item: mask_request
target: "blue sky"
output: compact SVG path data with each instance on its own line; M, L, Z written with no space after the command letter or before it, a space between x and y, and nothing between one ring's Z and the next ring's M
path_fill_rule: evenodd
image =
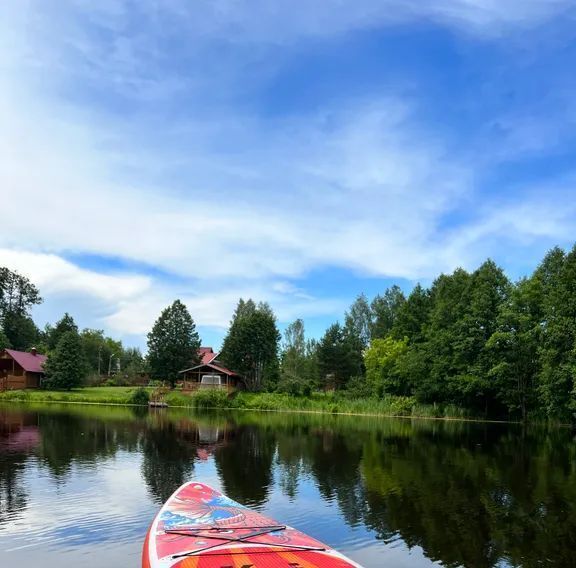
M206 343L219 344L239 295L270 302L282 325L301 316L314 336L339 317L360 291L372 296L395 282L406 289L460 266L473 269L489 255L514 278L530 272L551 245L571 246L576 236L576 78L572 70L576 54L576 7L572 0L305 0L195 0L32 0L8 1L0 5L0 180L3 220L0 230L0 262L29 276L40 288L46 301L33 314L40 326L70 310L82 327L101 328L131 344L143 345L145 334L162 308L178 297L187 303Z

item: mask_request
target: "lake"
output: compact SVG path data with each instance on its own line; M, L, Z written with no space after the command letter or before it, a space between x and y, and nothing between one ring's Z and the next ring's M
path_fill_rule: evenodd
M523 428L517 425L251 412L217 413L72 405L16 406L0 405L0 567L139 567L142 541L151 520L164 500L182 483L193 478L215 486L234 499L334 546L367 568L449 566L576 566L576 442L570 429Z

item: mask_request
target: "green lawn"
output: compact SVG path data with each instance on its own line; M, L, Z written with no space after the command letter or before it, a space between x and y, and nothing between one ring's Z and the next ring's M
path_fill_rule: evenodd
M342 394L316 392L307 397L275 393L251 393L241 392L232 397L221 391L200 391L193 394L185 394L175 389L166 395L165 400L170 407L226 408L244 410L308 412L319 413L371 415L378 416L404 416L438 418L468 418L461 409L454 407L438 407L417 405L414 399L407 397L389 397L383 400L373 399L358 399L348 398ZM137 387L88 387L69 391L32 390L18 391L11 391L0 393L0 401L11 401L115 404L126 405L131 404L131 397ZM147 388L147 392L152 392L153 388Z
M68 391L34 390L6 391L0 394L0 400L44 401L53 402L105 403L110 404L128 404L132 394L136 389L136 387L87 387Z

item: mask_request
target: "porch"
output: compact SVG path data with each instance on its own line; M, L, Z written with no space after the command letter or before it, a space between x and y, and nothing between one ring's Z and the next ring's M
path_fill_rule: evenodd
M21 375L3 374L0 375L0 391L15 390L21 390L29 388L39 388L39 377L29 376L25 373Z
M221 390L230 393L238 389L240 385L240 378L238 374L228 369L213 358L211 362L198 365L180 372L182 379L181 383L183 391L188 392L200 390Z
M200 390L221 390L229 393L234 391L236 387L235 381L225 374L211 372L207 373L206 370L196 369L185 372L182 382L182 392L192 392Z

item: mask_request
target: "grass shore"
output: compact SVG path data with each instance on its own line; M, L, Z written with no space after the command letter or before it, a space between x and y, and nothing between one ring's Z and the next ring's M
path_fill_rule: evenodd
M200 391L190 394L175 390L166 395L165 400L170 407L230 409L266 411L279 411L377 416L407 416L427 418L464 419L473 418L460 408L449 406L418 405L413 399L406 397L389 397L383 400L373 399L351 399L341 394L316 392L307 397L276 393L254 393L240 392L231 397L221 391ZM0 393L0 401L45 402L122 405L131 405L136 387L87 387L68 391L33 390L9 391ZM145 389L150 392L154 389Z

